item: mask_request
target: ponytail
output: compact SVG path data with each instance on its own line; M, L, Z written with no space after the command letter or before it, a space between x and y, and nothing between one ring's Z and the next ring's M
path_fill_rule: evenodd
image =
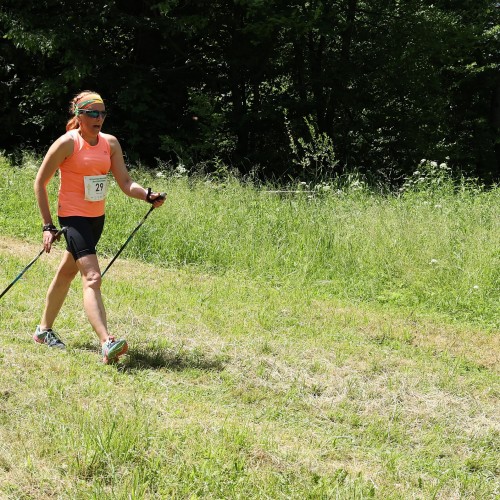
M78 120L76 116L72 116L68 121L66 125L66 131L67 131L74 129L78 129L79 128L79 124Z

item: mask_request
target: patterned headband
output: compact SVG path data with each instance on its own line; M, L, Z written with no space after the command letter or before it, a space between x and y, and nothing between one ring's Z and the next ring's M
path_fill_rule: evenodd
M101 103L104 104L104 102L99 94L89 94L85 96L86 100L80 103L75 103L74 112L77 117L79 114L79 110L91 104L97 103Z

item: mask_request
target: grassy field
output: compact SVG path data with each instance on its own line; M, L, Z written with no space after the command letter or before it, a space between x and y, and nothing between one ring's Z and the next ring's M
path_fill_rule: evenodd
M500 499L500 344L500 191L430 180L397 196L374 194L358 183L315 187L299 186L304 192L291 195L246 185L229 178L219 181L134 173L136 179L170 194L166 206L153 213L102 281L111 331L128 339L132 350L118 368L101 365L96 339L82 311L80 283L75 280L56 327L69 348L66 353L50 352L30 339L42 311L45 292L60 258L62 245L42 257L0 301L0 498L123 498L183 498ZM15 169L0 159L1 224L0 277L2 291L40 250L40 221L31 190L37 164L28 158L23 168ZM111 187L107 225L99 248L105 264L148 210L148 205L126 198Z

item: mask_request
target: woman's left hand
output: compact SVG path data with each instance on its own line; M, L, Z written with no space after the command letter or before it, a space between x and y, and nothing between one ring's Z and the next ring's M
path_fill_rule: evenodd
M166 193L162 193L154 192L151 191L151 188L148 188L146 199L147 202L151 204L156 208L160 207L164 202L166 197Z

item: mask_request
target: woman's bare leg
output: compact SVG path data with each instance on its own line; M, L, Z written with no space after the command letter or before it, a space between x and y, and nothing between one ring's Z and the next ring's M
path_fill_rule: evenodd
M62 260L47 292L45 305L40 324L42 330L52 328L54 322L64 302L69 290L72 281L78 272L78 268L72 255L67 251L65 251Z
M82 277L83 291L83 299L85 312L91 325L98 336L102 345L109 337L106 314L102 299L100 287L101 285L101 275L99 266L97 256L94 254L81 257L75 262Z

